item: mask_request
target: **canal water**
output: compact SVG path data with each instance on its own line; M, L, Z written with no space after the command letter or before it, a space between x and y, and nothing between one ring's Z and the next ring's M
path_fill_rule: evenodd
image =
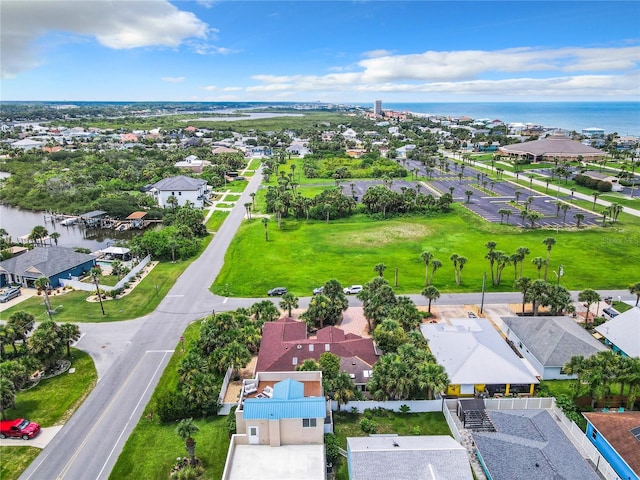
M18 237L29 235L35 226L44 226L50 234L54 231L59 233L58 245L71 248L80 247L87 248L94 251L106 248L121 240L129 240L135 236L141 234L142 230L116 231L112 229L89 228L79 225L68 226L60 225L60 221L52 222L51 217L43 212L36 212L24 210L0 204L0 227L7 231L13 241L17 241Z

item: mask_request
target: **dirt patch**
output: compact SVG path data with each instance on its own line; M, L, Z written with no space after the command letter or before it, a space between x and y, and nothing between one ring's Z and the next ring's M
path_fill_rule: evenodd
M428 226L419 224L408 224L404 223L395 225L386 225L362 231L355 232L351 232L343 237L340 241L352 246L370 247L372 245L384 245L396 242L399 240L421 239L431 234L432 230Z

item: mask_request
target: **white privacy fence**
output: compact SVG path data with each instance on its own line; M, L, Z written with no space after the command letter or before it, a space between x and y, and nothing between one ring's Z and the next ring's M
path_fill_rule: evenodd
M115 286L99 285L100 289L108 292L119 288L123 288L126 283L131 281L151 260L151 256L149 255L143 259L134 267L131 269L129 273L122 278ZM79 290L93 292L96 290L95 284L91 283L82 282L78 280L70 279L61 279L58 281L65 287L71 287L75 290Z
M358 413L363 413L365 409L382 408L397 412L401 411L401 406L406 405L410 408L409 412L413 413L426 412L437 412L442 410L442 400L405 400L401 401L350 401L349 403L340 405L340 411L350 411L356 407ZM334 412L338 410L337 401L331 401L331 408Z

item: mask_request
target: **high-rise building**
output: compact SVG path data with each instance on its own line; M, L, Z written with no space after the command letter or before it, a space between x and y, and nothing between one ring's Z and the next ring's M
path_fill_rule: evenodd
M381 115L382 113L382 100L375 100L374 105L374 109L373 111L375 115Z

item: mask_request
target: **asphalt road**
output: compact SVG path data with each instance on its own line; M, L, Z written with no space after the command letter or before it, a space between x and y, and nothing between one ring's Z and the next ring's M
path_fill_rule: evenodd
M251 201L249 193L256 191L261 181L261 175L256 173L229 216L201 257L189 266L154 312L141 319L113 324L82 324L83 336L76 346L90 353L95 360L99 376L98 384L78 410L20 477L24 480L38 480L67 479L72 480L107 479L128 437L137 423L184 330L190 322L216 311L230 310L243 306L249 306L260 299L223 298L212 295L208 290L222 267L225 253L245 214L243 204ZM464 294L443 294L437 302L443 305L481 304L481 293ZM490 293L485 296L485 303L518 303L522 297L519 293ZM625 299L633 299L628 291L599 292ZM426 299L420 295L409 295L418 305L426 305ZM300 298L300 307L307 307L310 297ZM361 305L353 295L348 299L351 306ZM273 302L277 304L280 299L274 297Z

